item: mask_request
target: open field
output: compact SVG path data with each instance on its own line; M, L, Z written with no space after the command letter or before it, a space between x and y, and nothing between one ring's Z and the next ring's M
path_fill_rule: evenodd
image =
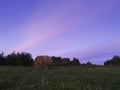
M30 67L9 67L1 66L0 69L0 90L120 90L120 68L116 67L110 68L112 67L100 67L96 68L90 67L56 67L51 70L35 70L34 68Z

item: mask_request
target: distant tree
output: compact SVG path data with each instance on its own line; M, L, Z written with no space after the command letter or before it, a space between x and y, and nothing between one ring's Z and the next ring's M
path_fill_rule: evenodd
M62 60L62 58L61 57L57 57L53 56L51 57L53 61L53 65L56 66L62 66L63 65Z
M0 65L4 65L5 63L5 59L3 51L0 55Z
M71 64L70 58L63 58L62 61L63 65L66 66L70 66Z
M30 53L22 52L20 57L19 57L22 62L22 65L25 66L33 66L33 62L34 64L32 57Z
M80 60L74 57L71 63L71 65L81 65L79 61Z
M14 52L12 53L7 55L6 58L6 65L13 66L33 66L34 61L33 60L31 54L24 52L20 53L16 53Z
M109 65L120 66L120 56L116 55L114 56L113 57L113 58L104 62L104 65Z
M6 60L6 65L12 66L16 66L17 63L16 62L17 58L15 52L11 52L13 53L7 55Z
M89 60L86 64L88 66L92 66L92 64Z

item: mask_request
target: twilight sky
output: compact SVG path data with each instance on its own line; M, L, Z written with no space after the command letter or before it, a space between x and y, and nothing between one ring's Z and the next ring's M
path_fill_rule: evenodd
M73 57L77 57L82 62L91 61L92 63L99 64L103 64L104 61L111 58L115 54L119 55L120 53L120 0L0 0L0 52L5 52L5 54L11 53L12 51L27 52L31 53L34 58L39 55L44 55L68 57L72 58Z

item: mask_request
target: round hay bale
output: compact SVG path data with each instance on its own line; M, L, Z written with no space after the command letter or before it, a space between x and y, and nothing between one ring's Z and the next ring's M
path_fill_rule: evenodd
M50 69L52 66L53 61L52 60L49 56L37 56L34 62L34 67L37 69Z

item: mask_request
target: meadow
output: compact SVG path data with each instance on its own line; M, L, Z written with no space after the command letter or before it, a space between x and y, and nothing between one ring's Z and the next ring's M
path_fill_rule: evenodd
M54 67L53 69L49 70L37 70L32 67L14 67L0 66L0 90L120 90L120 67L78 67L80 66L72 67Z

